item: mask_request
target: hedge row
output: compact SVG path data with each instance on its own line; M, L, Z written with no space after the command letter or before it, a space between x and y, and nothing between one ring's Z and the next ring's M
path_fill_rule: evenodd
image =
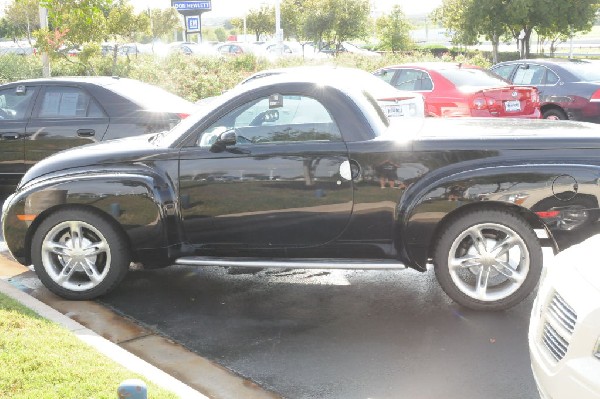
M358 68L371 71L384 66L410 62L431 61L448 61L468 63L487 67L491 66L489 61L479 54L466 56L446 53L436 57L431 52L415 52L411 53L384 54L380 57L367 57L348 54L343 54L329 59L316 61L292 57L272 61L249 54L233 57L220 58L214 57L193 57L177 54L162 58L149 55L139 55L119 58L115 69L112 58L99 56L91 59L87 65L82 64L76 56L51 61L52 76L78 76L95 75L110 76L115 75L139 80L162 87L191 101L217 95L231 88L244 78L258 71L270 68L278 68L290 66L327 64ZM40 56L2 55L0 59L0 83L32 78L42 77L42 65Z

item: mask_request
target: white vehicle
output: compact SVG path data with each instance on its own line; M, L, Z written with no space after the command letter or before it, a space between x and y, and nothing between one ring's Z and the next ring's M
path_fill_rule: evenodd
M600 399L600 265L595 261L600 245L600 235L596 235L583 242L565 250L547 262L531 315L529 331L529 342L532 370L542 399Z
M396 89L379 78L375 79L366 78L372 80L372 87L377 96L376 100L388 118L405 117L425 117L424 97L420 94L409 91L405 91ZM255 80L269 76L287 73L299 74L318 75L324 71L329 71L333 68L343 76L346 72L347 68L340 67L318 66L303 66L299 67L271 69L256 72L239 83L239 86ZM362 72L367 76L368 72Z

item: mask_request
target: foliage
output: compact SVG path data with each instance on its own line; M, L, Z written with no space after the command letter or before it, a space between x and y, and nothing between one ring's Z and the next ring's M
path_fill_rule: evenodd
M412 46L412 41L409 34L411 27L402 9L399 5L394 5L390 14L378 18L376 22L377 34L380 43L379 48L381 49L395 52L401 50L405 50Z
M275 30L275 9L271 6L264 5L257 9L251 9L246 17L246 29L256 34L256 41L260 40L261 35L274 32Z
M141 377L134 375L123 367L114 363L79 340L69 331L41 317L4 295L0 295L0 361L0 397L15 399L38 398L107 398L114 397L118 386L123 380ZM146 380L151 397L175 399L176 395L157 387Z
M8 33L15 39L25 36L31 44L32 32L40 27L39 18L39 4L37 0L16 0L8 5L5 11L5 16L4 18Z
M151 35L154 40L160 38L165 37L176 29L181 26L180 14L173 8L168 8L166 9L150 9L146 12L149 18L151 29Z
M442 5L436 9L432 15L434 20L440 23L450 31L455 44L471 45L476 43L480 35L484 35L495 46L494 59L497 59L497 48L502 38L512 38L521 40L521 58L530 57L530 40L532 32L536 30L540 36L554 39L567 36L577 32L585 32L590 30L596 18L597 13L600 8L599 0L484 0L443 0Z

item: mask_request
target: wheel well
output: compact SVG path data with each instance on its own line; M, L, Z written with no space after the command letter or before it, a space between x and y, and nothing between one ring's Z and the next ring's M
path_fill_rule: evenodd
M567 112L564 109L557 105L555 104L549 103L542 106L541 106L540 110L542 113L542 114L550 110L556 110L563 113L566 117L567 116Z
M62 204L60 205L54 206L45 210L37 216L28 228L25 239L25 246L26 262L31 265L31 245L35 232L41 223L53 214L64 209L77 210L83 210L91 212L102 218L113 226L116 230L121 232L123 237L127 242L128 247L131 248L131 243L129 237L124 230L122 226L118 223L109 215L95 207L79 204Z
M488 202L479 202L465 205L448 214L437 224L429 246L427 255L428 259L431 259L440 236L446 227L465 214L472 211L479 210L502 210L511 212L518 216L522 217L533 229L545 229L544 224L540 218L528 209L517 206L499 202L490 201Z

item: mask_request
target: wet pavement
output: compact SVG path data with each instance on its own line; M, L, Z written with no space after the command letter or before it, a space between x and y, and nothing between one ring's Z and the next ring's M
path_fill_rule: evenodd
M142 323L147 328L167 337L269 391L275 392L286 398L412 398L510 399L538 397L530 368L527 341L527 328L533 297L509 311L494 313L468 311L452 303L439 288L432 272L423 274L412 271L366 271L264 270L248 272L240 269L183 267L176 266L162 270L136 271L129 274L119 288L99 302Z

